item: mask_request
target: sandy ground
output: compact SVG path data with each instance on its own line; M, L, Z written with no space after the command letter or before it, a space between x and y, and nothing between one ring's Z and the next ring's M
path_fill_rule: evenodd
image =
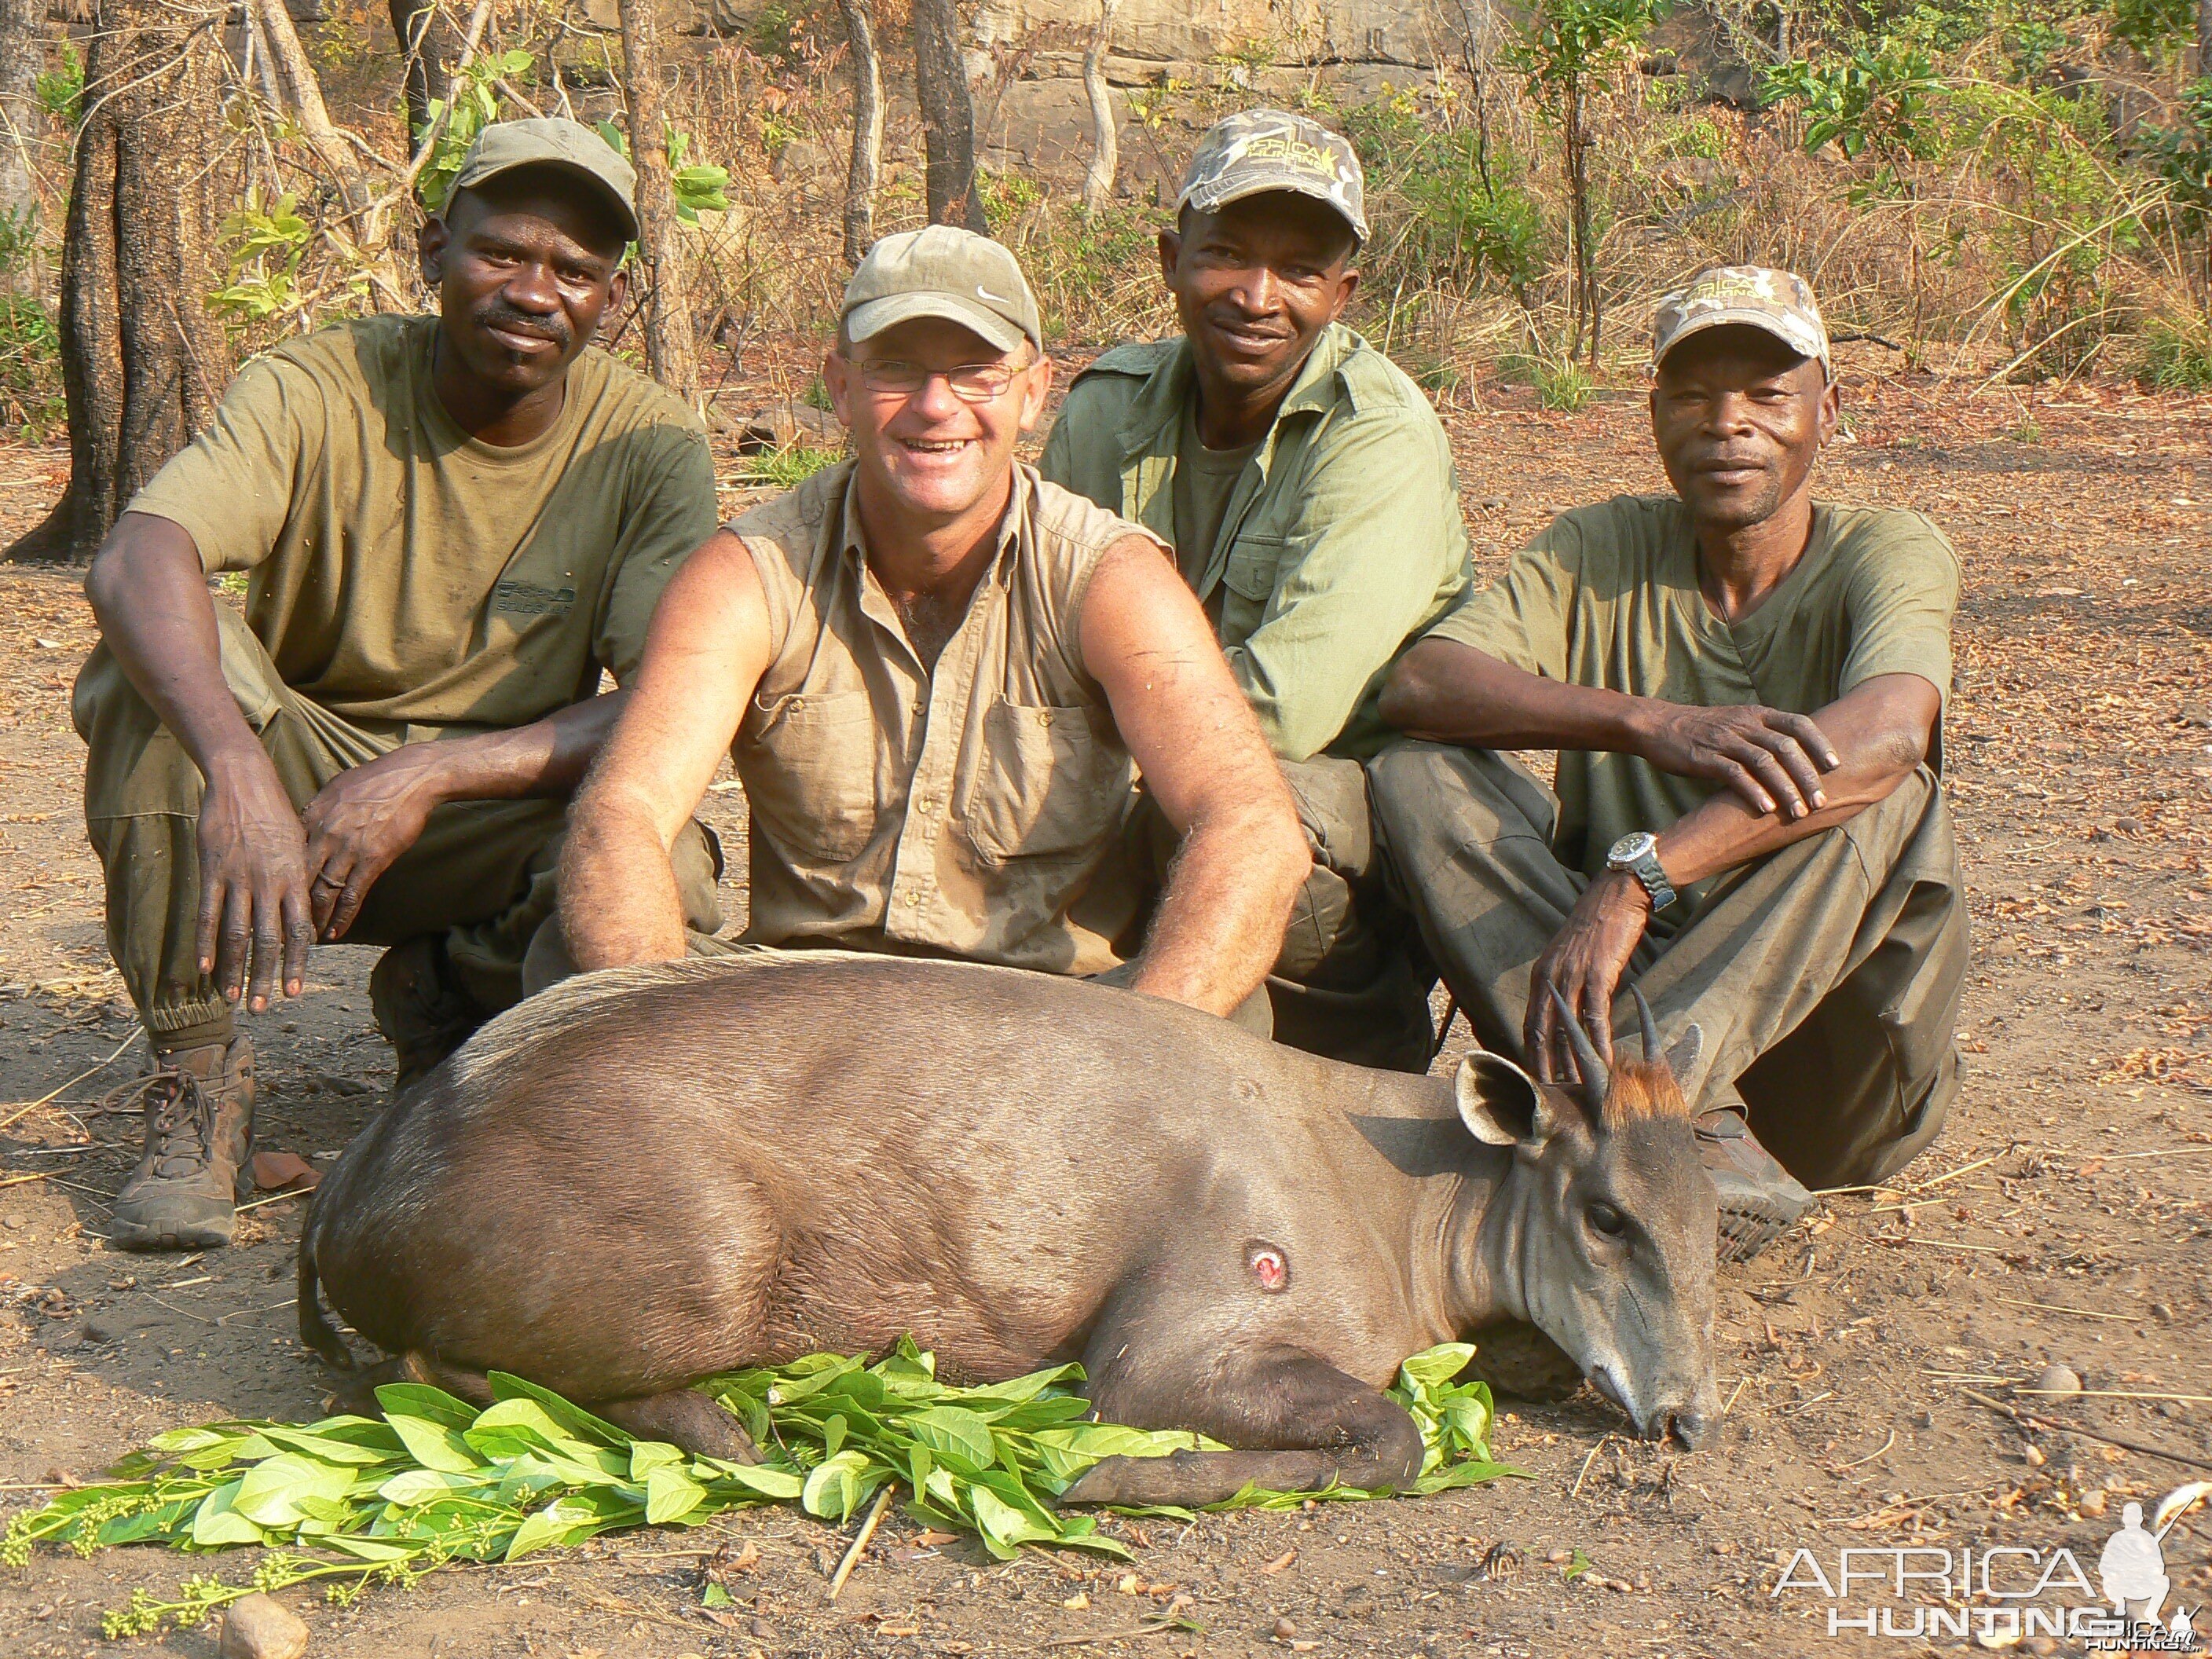
M1437 1499L1131 1527L1136 1573L1038 1554L997 1566L969 1545L916 1546L915 1524L894 1518L834 1607L823 1581L847 1535L778 1510L733 1516L707 1536L643 1532L505 1568L457 1568L340 1611L294 1590L320 1656L1004 1654L1046 1647L1158 1654L1905 1655L1968 1644L1828 1629L1827 1613L1885 1609L1898 1631L1940 1595L1894 1596L1866 1580L1832 1603L1791 1559L1802 1547L1833 1578L1839 1549L2071 1548L2090 1577L2121 1506L2212 1471L2211 1257L2203 1194L2212 1160L2212 577L2205 556L2208 408L2112 389L1971 398L1924 380L1872 380L1870 362L1850 384L1850 438L1823 463L1826 494L1925 509L1957 542L1968 574L1947 749L1977 928L1961 1098L1938 1145L1888 1189L1837 1195L1756 1263L1723 1271L1717 1353L1728 1415L1716 1446L1695 1455L1624 1438L1621 1417L1587 1391L1557 1406L1507 1402L1496 1446L1534 1477ZM93 635L75 572L0 572L0 1508L100 1468L160 1429L222 1416L318 1415L326 1383L295 1340L290 1270L299 1202L257 1208L233 1250L182 1259L112 1254L101 1238L106 1204L136 1155L136 1123L94 1103L133 1071L132 1022L104 951L96 866L83 841L68 688ZM1555 509L1609 490L1657 486L1639 404L1626 395L1565 417L1492 391L1451 416L1478 556L1490 568ZM370 953L341 946L318 954L306 996L258 1019L264 1146L328 1156L374 1112L391 1074L363 994ZM242 1577L250 1559L198 1560L140 1549L0 1571L0 1653L103 1654L99 1610L208 1568ZM33 520L61 487L62 453L0 447L0 540ZM2212 1601L2211 1523L2198 1511L2165 1541L2179 1606ZM701 1546L755 1540L762 1554L726 1610L702 1608ZM2014 1394L2053 1359L2077 1368L2094 1397L2048 1405ZM1133 1633L1177 1592L1205 1633ZM191 1656L216 1650L204 1630L125 1644ZM1554 1557L1582 1549L1607 1583L1567 1582ZM1486 1574L1478 1565L1502 1540L1525 1563L1516 1574ZM729 791L711 802L735 847L742 807ZM1974 1395L2038 1413L2054 1426L2026 1426Z

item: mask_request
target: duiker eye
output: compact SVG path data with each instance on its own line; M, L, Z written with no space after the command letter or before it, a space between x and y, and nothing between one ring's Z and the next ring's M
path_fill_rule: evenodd
M1620 1237L1627 1231L1627 1219L1620 1210L1610 1203L1601 1200L1593 1202L1587 1210L1587 1220L1593 1230L1608 1237Z

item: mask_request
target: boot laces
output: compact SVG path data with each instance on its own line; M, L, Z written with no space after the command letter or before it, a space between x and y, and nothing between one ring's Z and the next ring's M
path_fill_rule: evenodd
M125 1109L143 1100L149 1111L148 1146L154 1158L153 1173L163 1179L190 1177L206 1167L211 1158L215 1131L215 1103L199 1078L173 1066L160 1066L108 1097L113 1109Z

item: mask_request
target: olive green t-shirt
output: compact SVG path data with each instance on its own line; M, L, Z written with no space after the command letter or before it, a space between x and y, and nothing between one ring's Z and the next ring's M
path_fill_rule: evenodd
M1695 532L1677 497L1623 495L1557 517L1490 586L1473 594L1426 635L1455 641L1545 678L1706 708L1754 703L1810 714L1867 680L1895 672L1916 673L1948 695L1960 565L1948 540L1925 515L1908 511L1818 503L1803 557L1755 611L1732 626L1716 617L1700 592ZM1553 847L1565 862L1595 877L1613 841L1633 830L1662 831L1710 796L1715 787L1664 773L1639 758L1617 753L1561 751L1556 783L1561 810ZM1941 767L1940 730L1930 763Z
M507 449L467 436L444 410L431 381L435 316L386 316L346 322L283 345L241 369L207 428L131 501L128 510L168 518L191 534L209 571L250 571L245 617L291 690L343 718L368 726L507 728L527 724L595 693L603 668L624 681L636 668L653 604L678 563L714 532L718 519L712 463L700 425L678 399L595 348L570 364L560 417L539 439Z
M1200 585L1213 556L1219 532L1238 482L1259 442L1221 451L1206 447L1198 434L1194 398L1186 398L1180 424L1174 490L1174 538L1179 568L1194 590Z

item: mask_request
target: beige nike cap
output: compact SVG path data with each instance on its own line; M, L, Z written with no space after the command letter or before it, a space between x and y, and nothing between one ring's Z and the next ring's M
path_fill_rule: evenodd
M496 123L483 129L465 154L452 187L455 191L478 186L501 174L523 167L551 167L570 174L591 188L617 213L627 240L635 240L640 231L634 204L635 174L631 164L593 129L564 118L542 118Z
M1041 353L1043 349L1039 307L1012 252L996 241L954 226L934 224L920 230L887 236L876 243L856 269L845 290L840 321L846 337L857 344L902 322L923 317L942 318L970 330L1001 352L1011 351L1024 337Z

